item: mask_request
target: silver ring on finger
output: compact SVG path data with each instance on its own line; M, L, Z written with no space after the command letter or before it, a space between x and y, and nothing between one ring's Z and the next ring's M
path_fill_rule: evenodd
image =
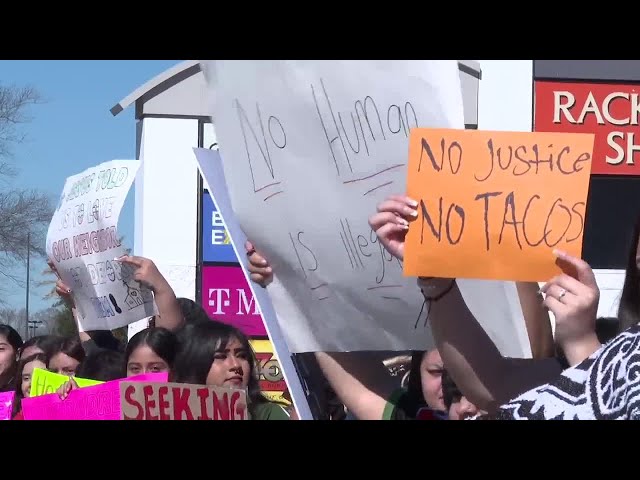
M558 300L561 301L562 301L562 298L566 295L567 291L565 289L561 289L561 290L558 296Z

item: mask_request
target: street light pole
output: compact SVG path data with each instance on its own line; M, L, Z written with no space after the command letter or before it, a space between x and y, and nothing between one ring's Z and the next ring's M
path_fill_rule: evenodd
M26 309L25 328L25 335L26 333L25 341L29 339L29 302L30 280L30 231L27 234L27 262L26 285L26 304L25 311Z

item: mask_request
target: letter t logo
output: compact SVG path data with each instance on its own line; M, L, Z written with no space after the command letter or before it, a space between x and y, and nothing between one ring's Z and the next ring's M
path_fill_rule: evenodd
M215 315L222 315L225 313L221 307L228 307L230 304L229 295L229 289L223 289L211 288L208 293L209 299L209 306L214 308L216 310L212 313Z

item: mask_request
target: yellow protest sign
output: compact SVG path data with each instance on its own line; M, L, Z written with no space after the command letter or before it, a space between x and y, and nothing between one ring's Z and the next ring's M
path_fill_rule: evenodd
M57 389L70 379L68 376L59 374L38 368L35 368L32 375L30 395L31 397L54 393L55 393ZM74 377L75 380L79 387L86 387L100 384L105 382Z

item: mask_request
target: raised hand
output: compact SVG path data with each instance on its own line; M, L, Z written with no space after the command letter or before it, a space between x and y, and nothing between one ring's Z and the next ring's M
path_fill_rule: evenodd
M404 255L404 240L409 227L409 222L417 219L418 215L417 208L419 203L407 197L400 195L394 195L388 197L377 206L377 213L373 214L369 219L369 224L376 234L385 248L398 259L402 260Z
M600 347L595 331L595 327L599 297L599 289L592 269L585 261L558 250L553 250L557 258L556 262L563 272L549 281L542 287L541 292L545 294L544 304L554 314L556 323L555 332L556 341L563 349L569 363L573 365L583 360Z
M118 261L135 267L133 278L151 290L156 294L160 291L163 291L171 288L163 275L162 275L153 261L144 257L125 255L117 259Z
M62 400L66 399L71 391L75 389L79 388L76 382L73 377L70 377L68 381L58 388L56 392L59 396L61 400Z
M245 248L249 263L249 271L251 280L263 287L265 287L273 280L273 272L269 264L255 249L253 245L249 240L245 244Z

